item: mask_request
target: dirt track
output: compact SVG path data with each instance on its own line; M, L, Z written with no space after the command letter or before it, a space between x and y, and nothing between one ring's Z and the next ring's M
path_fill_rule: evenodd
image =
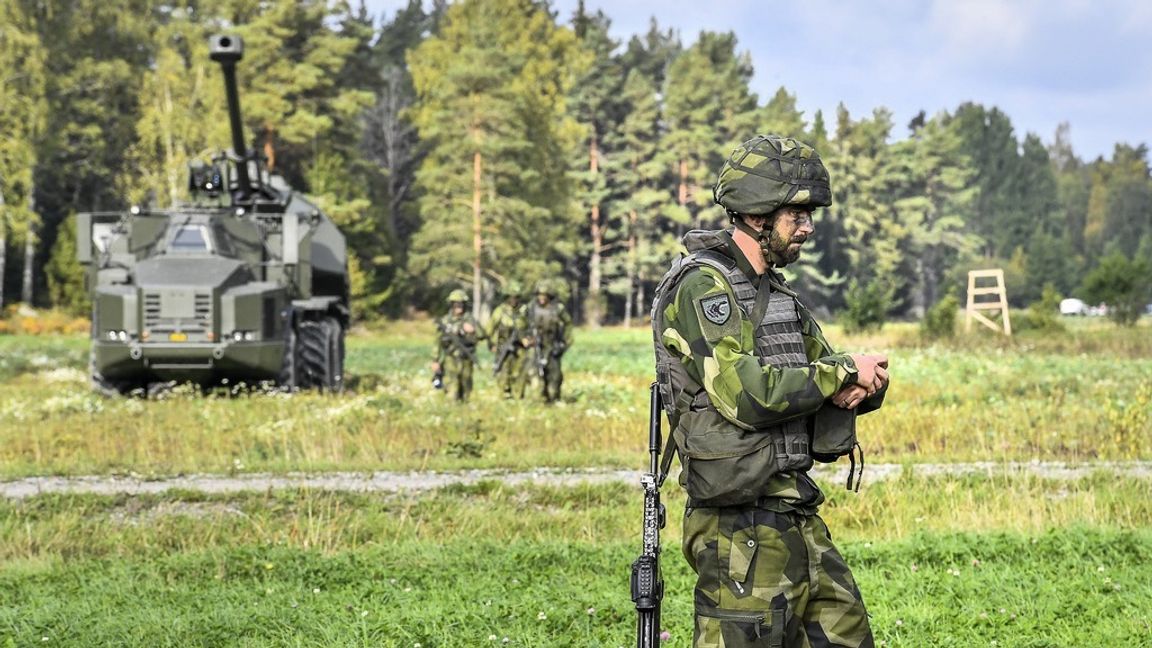
M473 484L485 480L498 480L511 485L530 484L561 486L585 483L639 483L639 471L611 469L587 469L579 470L540 469L524 472L477 470L454 472L415 472L243 474L234 476L203 474L156 479L97 476L60 477L36 477L0 482L0 497L19 499L46 493L142 494L164 492L175 489L214 493L222 493L276 489L312 489L330 491L373 492L420 492L455 484ZM916 475L1031 475L1039 478L1069 480L1082 478L1099 471L1152 480L1152 462L1116 462L1079 463L1071 464L1063 462L916 464L909 467ZM906 466L899 464L867 464L864 474L864 483L900 476ZM832 466L817 466L814 471L817 476L827 480L842 481L847 474L847 464Z

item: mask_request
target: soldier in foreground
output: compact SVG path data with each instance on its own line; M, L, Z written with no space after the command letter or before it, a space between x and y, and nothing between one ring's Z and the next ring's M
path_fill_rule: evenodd
M540 381L543 399L547 404L560 400L563 380L561 358L572 344L572 320L563 304L556 299L558 293L550 282L542 281L537 283L535 299L526 309L526 316L534 349L535 372Z
M445 391L458 401L466 401L471 393L473 384L473 367L477 363L476 350L478 341L485 338L485 333L467 309L468 297L462 289L455 289L448 296L449 312L437 322L436 358L433 364L433 373L442 376Z
M527 332L528 328L523 307L521 303L523 288L519 282L509 281L503 289L505 300L493 310L489 323L488 333L489 349L494 353L493 372L497 384L505 398L523 398L527 379L525 368L527 357Z
M652 316L657 360L657 383L683 467L680 480L689 497L683 522L683 552L696 574L694 644L697 648L873 646L874 641L859 589L817 511L825 497L807 472L815 460L830 461L855 451L855 415L879 408L889 378L884 356L835 353L777 269L797 261L804 243L814 232L813 210L832 203L828 174L814 149L790 138L757 136L737 148L723 166L714 189L715 202L724 207L734 228L728 230L688 232L683 241L690 255L676 260L658 288Z

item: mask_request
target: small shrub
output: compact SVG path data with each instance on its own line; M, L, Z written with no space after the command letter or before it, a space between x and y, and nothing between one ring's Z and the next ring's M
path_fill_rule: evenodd
M950 291L930 308L929 308L920 324L920 332L922 337L929 339L950 339L955 337L957 324L957 313L959 309L959 301L954 291Z
M1099 265L1084 278L1083 292L1091 302L1102 302L1108 304L1108 315L1116 324L1123 326L1132 326L1136 324L1149 298L1152 298L1152 284L1148 278L1152 270L1148 261L1144 259L1129 259L1120 252L1114 252L1102 260Z
M1032 330L1051 333L1064 332L1066 329L1059 316L1059 306L1061 297L1052 284L1046 284L1043 289L1041 298L1030 305L1027 311L1014 314L1012 322L1014 330L1019 331Z
M845 296L846 308L839 316L846 333L853 333L880 330L886 321L888 306L891 302L892 290L877 280L873 280L865 286L861 286L857 280L853 279L850 283Z

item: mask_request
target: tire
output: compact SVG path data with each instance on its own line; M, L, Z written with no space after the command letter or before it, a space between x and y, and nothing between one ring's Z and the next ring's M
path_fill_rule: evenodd
M298 362L297 333L294 325L287 327L285 334L282 366L277 378L277 386L286 391L293 392L300 388L298 372Z
M344 331L338 320L331 316L323 318L321 325L327 339L329 352L329 360L327 376L328 380L321 388L333 393L342 393L344 386L344 379L343 370L345 350L344 345Z
M298 385L300 389L323 388L328 380L330 351L328 341L320 322L312 320L300 321L298 329L298 368Z
M90 383L93 390L106 397L120 397L128 395L134 387L129 383L125 381L116 381L105 378L96 368L94 353L90 353L89 365Z
M314 388L327 392L340 392L343 388L343 372L344 338L343 329L334 317L325 317L319 320L306 320L299 324L297 365L299 388Z

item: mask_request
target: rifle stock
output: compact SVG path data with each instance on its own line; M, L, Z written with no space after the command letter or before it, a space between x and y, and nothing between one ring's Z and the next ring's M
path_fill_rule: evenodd
M650 388L649 448L650 462L649 471L641 476L641 484L644 490L642 553L631 566L631 595L638 613L637 624L637 648L656 648L660 642L660 616L664 587L660 565L660 530L665 524L665 509L660 500L659 489L665 477L660 472L659 458L661 441L661 401L658 386L654 383Z

